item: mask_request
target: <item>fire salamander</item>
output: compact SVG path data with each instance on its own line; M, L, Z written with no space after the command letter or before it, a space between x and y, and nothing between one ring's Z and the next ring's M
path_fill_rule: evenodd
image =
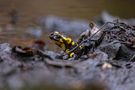
M64 51L68 56L68 58L73 58L71 57L78 56L80 54L82 47L83 46L80 46L75 50L71 52L69 51L72 49L77 46L78 46L78 44L74 42L71 38L66 37L62 35L58 32L54 31L56 32L51 33L49 37L50 37L50 39L54 41L56 45L63 49Z
M70 38L66 37L62 35L58 32L55 32L51 33L49 37L50 37L50 39L54 41L56 45L57 45L64 50L64 51L69 57L70 58L74 57L75 55L75 59L77 59L81 57L83 55L87 55L90 51L93 52L94 52L94 48L98 47L104 38L105 34L106 35L105 31L100 31L99 33L98 30L100 30L96 24L92 22L91 22L89 26L91 28L82 33L77 43L76 43ZM93 37L91 38L89 40L89 37ZM96 34L97 31L98 33ZM97 35L94 35L95 34ZM70 52L71 51L73 52Z

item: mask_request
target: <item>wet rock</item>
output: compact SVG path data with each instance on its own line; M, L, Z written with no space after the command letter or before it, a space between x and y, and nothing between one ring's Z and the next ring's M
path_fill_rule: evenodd
M104 23L107 22L111 22L119 18L120 17L116 17L109 14L108 12L104 11L103 11L101 15L101 17Z
M52 51L47 51L45 52L48 56L52 56L50 57L55 60L56 57L60 55L59 54Z
M113 58L111 59L116 58L116 56L121 46L121 44L116 41L113 41L113 42L101 45L99 47L100 50L108 54L109 58Z
M11 59L5 58L3 62L1 63L0 64L0 71L1 75L6 76L4 77L9 76L17 72L17 68L21 63L17 61L15 61Z
M72 20L72 21L67 19L55 16L47 16L46 18L42 18L41 17L40 22L43 27L47 27L45 28L50 31L56 31L54 30L67 33L71 34L71 32L78 35L82 32L89 28L88 23L89 25L88 21L82 20Z
M27 33L37 38L40 38L42 35L42 29L39 27L29 27L27 31Z
M6 53L10 52L11 48L9 43L2 43L4 44L0 44L0 51L3 52L8 52Z
M117 56L114 58L119 59L121 59L130 60L133 56L135 52L135 50L127 47L125 45L121 45L121 46L118 52L117 51Z
M105 53L99 50L97 50L93 53L89 53L88 55L88 59L91 59L95 61L104 61L108 60L108 55Z
M127 23L125 24L135 25L135 18L127 19L119 19L121 18L117 16L113 16L106 11L103 11L101 15L102 22L105 22L103 23L107 22L111 22L117 19L118 19L122 22Z

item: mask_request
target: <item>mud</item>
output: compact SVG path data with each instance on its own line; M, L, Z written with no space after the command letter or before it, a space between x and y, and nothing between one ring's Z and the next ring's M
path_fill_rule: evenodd
M60 88L64 89L79 90L134 90L135 86L134 87L135 82L134 75L135 77L135 73L134 71L135 67L135 63L133 62L128 63L127 61L124 61L120 60L119 61L113 60L106 60L108 59L108 55L101 51L96 51L97 53L95 56L85 60L78 60L72 61L60 60L56 59L52 60L45 58L42 60L38 59L34 60L30 57L19 57L14 55L11 51L11 46L7 43L2 43L4 44L0 44L0 85L1 89L16 90L23 90L24 87L30 87L28 86L34 87L39 85L40 86L45 87L50 86L47 88L54 87L56 88L51 90L61 90ZM106 62L110 63L112 66L112 68L104 68L102 67L105 62L106 64ZM50 53L50 51L49 50L49 55L57 55L57 53ZM29 89L32 90L34 89Z

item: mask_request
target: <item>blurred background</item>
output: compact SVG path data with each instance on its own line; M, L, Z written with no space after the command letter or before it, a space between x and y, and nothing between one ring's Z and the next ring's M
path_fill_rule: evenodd
M133 0L0 0L0 24L7 24L9 21L9 13L11 13L11 11L15 9L17 11L19 18L19 25L27 25L32 22L34 22L37 18L42 17L49 15L53 15L60 16L64 17L73 18L83 19L90 20L94 17L100 15L103 10L105 10L112 14L112 15L116 15L125 18L131 18L135 17L135 1Z
M134 18L135 16L135 0L0 0L0 31L4 31L1 35L0 37L1 41L5 42L6 41L15 44L19 44L23 42L21 41L26 41L22 43L24 44L24 45L29 43L34 38L43 39L45 40L47 32L47 30L53 31L56 30L61 31L59 30L72 31L78 34L79 34L83 31L88 28L88 25L89 21L96 21L100 18L104 11L114 16L118 16L118 17L127 19ZM45 33L43 32L46 31Z

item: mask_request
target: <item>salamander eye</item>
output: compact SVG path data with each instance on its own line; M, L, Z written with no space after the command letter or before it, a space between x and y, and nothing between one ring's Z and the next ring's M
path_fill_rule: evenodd
M54 39L58 40L62 38L60 37L62 36L56 35L55 34Z
M51 33L50 36L53 36L55 34Z

